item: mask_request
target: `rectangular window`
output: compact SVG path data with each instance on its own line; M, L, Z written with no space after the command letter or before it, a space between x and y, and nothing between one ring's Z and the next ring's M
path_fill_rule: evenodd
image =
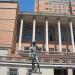
M66 48L62 48L62 52L67 52Z
M44 8L47 10L48 10L48 8Z
M54 52L54 48L49 48L49 52Z
M74 41L75 43L75 27L73 25L73 29Z
M44 41L44 26L42 25L36 25L36 35L35 33L36 37L35 35L36 41Z
M48 29L49 27L48 32L49 37L48 35L49 38L49 41L55 41L55 26L49 26Z
M48 5L48 3L44 3L47 5Z
M70 49L68 49L67 52L70 52Z
M53 41L52 35L50 35L49 38L50 41Z
M66 39L67 36L67 32L66 34L67 30L66 27L61 26L61 38L62 42L67 42L67 37Z
M3 56L7 56L8 52L8 48L2 47L0 47L0 55Z
M17 69L15 68L10 68L9 71L9 75L19 75L17 73Z
M24 47L24 50L29 50L29 47Z
M31 41L32 39L32 28L33 30L31 23L29 24L30 23L25 23L24 27L23 28L23 34L22 39L24 40Z

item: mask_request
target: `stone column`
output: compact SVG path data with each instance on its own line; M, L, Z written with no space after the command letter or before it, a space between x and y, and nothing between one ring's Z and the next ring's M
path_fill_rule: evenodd
M74 44L74 40L73 29L72 21L70 19L70 26L71 38L72 44L73 52L75 52Z
M73 75L73 70L72 69L68 69L68 75Z
M35 36L36 24L36 20L37 19L33 18L33 32L32 41L35 41Z
M46 17L46 46L45 44L46 51L49 51L48 46L48 19Z
M61 29L60 24L60 20L58 18L58 31L59 43L59 51L62 52L61 41Z
M21 50L21 43L22 37L23 25L23 19L21 19L20 31L19 38L19 46L18 50Z

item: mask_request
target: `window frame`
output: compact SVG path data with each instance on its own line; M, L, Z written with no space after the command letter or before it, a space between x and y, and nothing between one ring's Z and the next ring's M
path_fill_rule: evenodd
M17 74L15 75L19 75L18 72L18 68L14 67L10 67L9 69L8 67L8 75L11 75L10 73L10 69L16 69L17 71L16 72ZM13 75L14 74L12 70L12 72L13 74L12 75Z

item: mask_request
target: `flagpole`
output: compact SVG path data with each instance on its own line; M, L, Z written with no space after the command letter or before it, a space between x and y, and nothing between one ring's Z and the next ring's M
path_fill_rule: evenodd
M39 11L39 0L38 1L38 13Z
M72 9L71 0L69 2L69 4L70 14L72 14Z

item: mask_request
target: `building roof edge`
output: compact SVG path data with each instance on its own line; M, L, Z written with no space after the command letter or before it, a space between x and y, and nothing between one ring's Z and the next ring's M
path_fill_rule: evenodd
M39 16L46 16L59 17L66 17L71 18L75 18L75 15L67 14L57 14L45 13L18 13L21 15L26 15Z

